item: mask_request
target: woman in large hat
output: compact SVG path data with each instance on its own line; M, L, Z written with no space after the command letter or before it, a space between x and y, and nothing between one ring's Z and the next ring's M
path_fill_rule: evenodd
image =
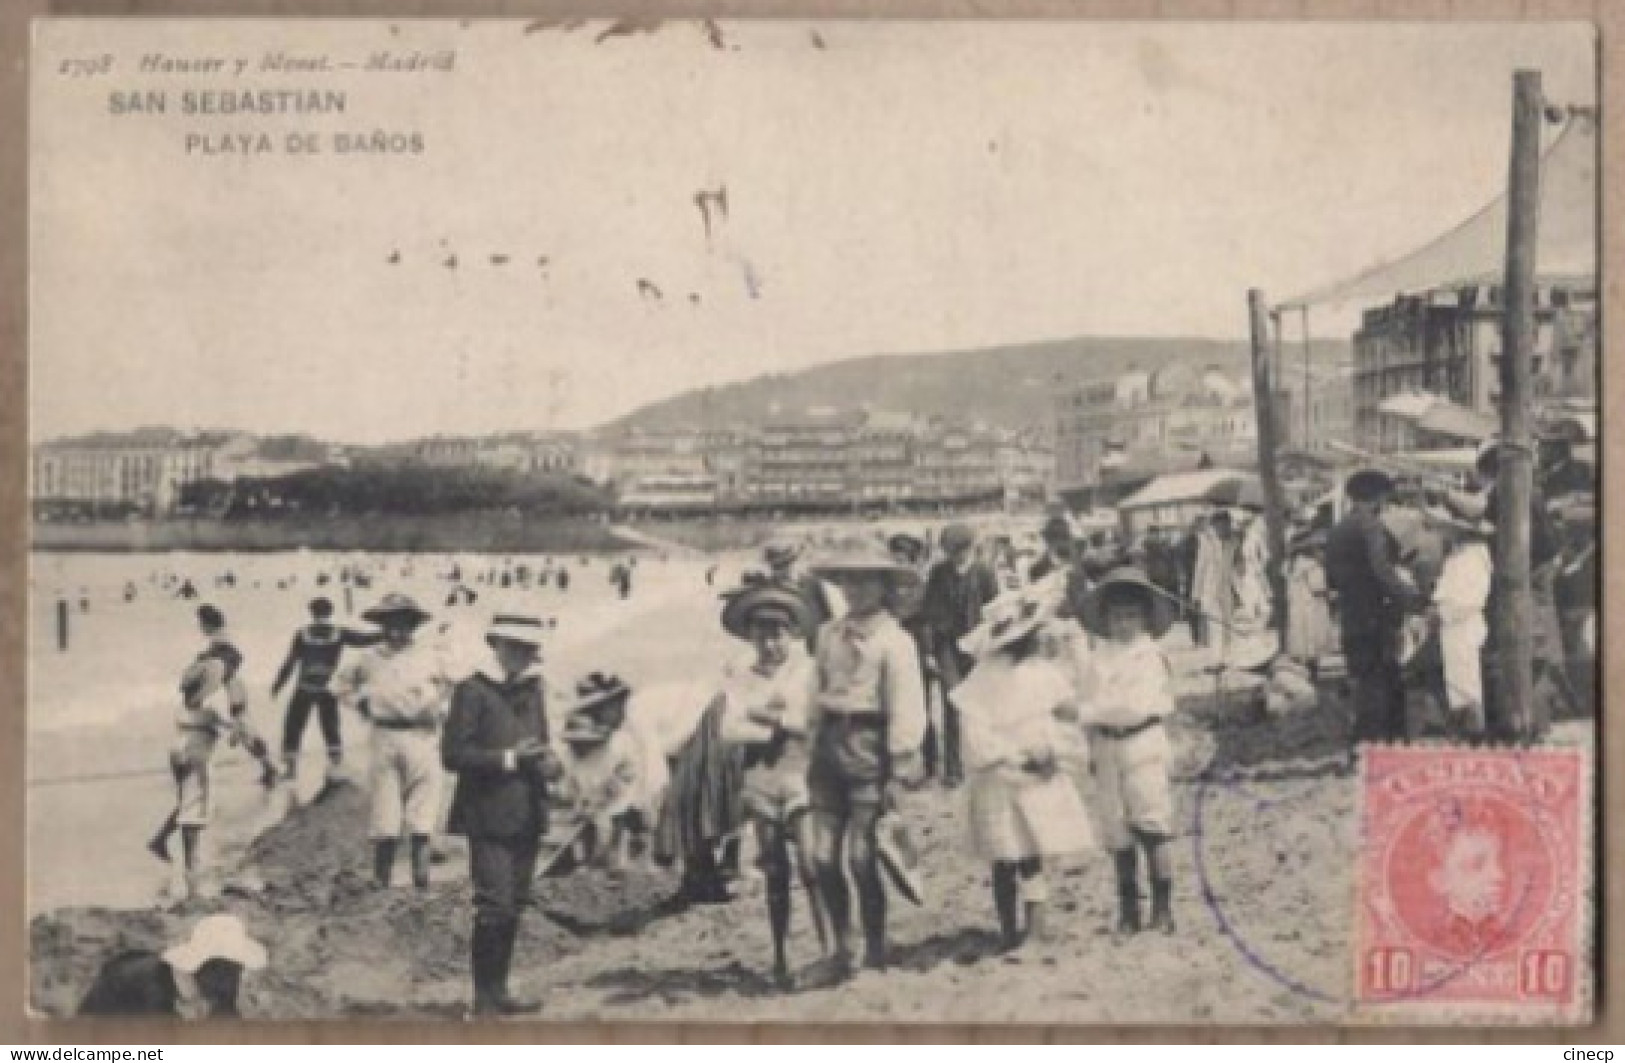
M431 839L438 818L442 777L437 737L454 681L438 650L416 639L417 630L431 617L410 595L390 592L362 616L382 629L383 640L341 671L336 691L372 724L370 771L372 809L368 831L373 844L375 884L389 887L402 828L409 836L413 885L425 890L429 885Z

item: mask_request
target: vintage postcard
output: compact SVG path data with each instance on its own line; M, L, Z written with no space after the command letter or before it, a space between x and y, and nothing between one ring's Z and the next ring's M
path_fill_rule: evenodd
M1595 1002L1599 367L1597 31L1590 24L44 19L31 40L27 822L28 1008L37 1015L354 1019L1269 1024L1581 1024Z

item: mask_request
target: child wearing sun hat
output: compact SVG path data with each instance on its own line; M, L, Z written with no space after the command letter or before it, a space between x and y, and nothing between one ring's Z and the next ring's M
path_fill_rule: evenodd
M1164 724L1175 708L1171 669L1156 640L1166 633L1173 617L1169 601L1139 569L1125 566L1108 572L1083 600L1080 620L1097 642L1081 682L1080 694L1096 779L1100 818L1106 844L1113 852L1120 906L1119 934L1139 932L1138 849L1143 848L1149 865L1152 894L1151 928L1173 933L1171 856L1172 806L1169 772L1170 748Z
M1042 859L1091 850L1096 845L1088 814L1069 775L1060 767L1066 744L1059 716L1071 716L1074 688L1066 668L1042 650L1041 635L1060 600L1042 586L1005 595L990 604L982 624L961 641L961 648L976 659L968 677L950 693L961 713L968 780L967 796L971 841L977 854L991 863L994 900L1004 945L1013 949L1029 939L1043 939L1047 895Z
M589 851L613 870L622 870L627 855L640 858L647 852L655 808L644 751L626 725L626 710L633 691L618 677L594 672L579 681L560 736L564 749L565 782L562 789L578 822L591 823Z
M751 645L751 663L725 667L715 701L720 710L719 737L725 748L739 751L742 762L742 812L754 831L764 879L773 951L774 984L786 990L793 984L786 953L791 914L792 869L799 872L820 935L825 931L809 844L808 728L814 664L804 647L803 632L815 623L813 610L795 586L753 579L725 596L720 623L730 635Z

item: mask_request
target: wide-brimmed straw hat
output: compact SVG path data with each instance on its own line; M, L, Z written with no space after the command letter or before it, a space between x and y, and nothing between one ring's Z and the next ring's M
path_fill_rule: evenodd
M841 574L866 572L879 574L897 580L919 579L919 575L913 568L896 560L884 545L867 538L857 538L844 541L818 559L810 566L813 572L822 577L833 577Z
M1396 483L1393 477L1379 469L1363 469L1352 474L1345 483L1345 492L1350 498L1360 501L1376 499L1392 494L1396 488Z
M196 924L188 940L167 950L163 955L164 961L174 968L193 975L205 964L213 960L222 960L235 963L248 970L261 970L267 963L267 951L264 945L249 936L243 923L236 915L216 914L205 917Z
M537 648L542 645L542 633L545 627L543 620L535 615L505 613L494 616L484 638L489 646L501 641L510 642Z
M1054 616L1058 603L1054 594L1045 592L1050 588L1046 583L1016 590L1000 596L985 607L982 622L959 640L959 650L972 656L985 656L1018 641L1036 630Z
M1090 590L1079 607L1080 620L1088 631L1098 636L1105 636L1105 604L1111 597L1127 593L1138 593L1147 602L1147 628L1153 638L1162 638L1172 624L1172 607L1166 595L1150 581L1142 570L1129 566L1123 566L1108 572L1095 587Z
M422 608L411 595L401 593L388 593L375 606L363 612L362 616L366 621L382 624L386 619L398 617L410 617L414 624L421 624L433 615Z
M749 638L752 621L759 615L771 614L780 616L800 634L809 633L814 625L813 613L804 596L796 589L774 581L761 580L750 582L725 594L721 620L722 627L732 636L743 639Z

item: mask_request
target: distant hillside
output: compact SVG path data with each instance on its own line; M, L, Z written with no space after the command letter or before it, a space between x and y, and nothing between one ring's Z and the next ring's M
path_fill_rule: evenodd
M1249 356L1247 342L1168 338L1085 338L946 353L860 357L798 372L768 374L741 383L687 392L637 410L605 427L650 429L707 424L752 426L817 407L850 408L857 405L965 420L980 420L995 426L1015 428L1049 422L1052 397L1057 387L1137 369L1154 370L1177 361L1197 367L1213 364L1233 376L1248 372ZM1348 362L1352 356L1347 341L1315 341L1311 352L1314 365L1324 366ZM1284 355L1288 371L1302 368L1302 346L1289 345Z

